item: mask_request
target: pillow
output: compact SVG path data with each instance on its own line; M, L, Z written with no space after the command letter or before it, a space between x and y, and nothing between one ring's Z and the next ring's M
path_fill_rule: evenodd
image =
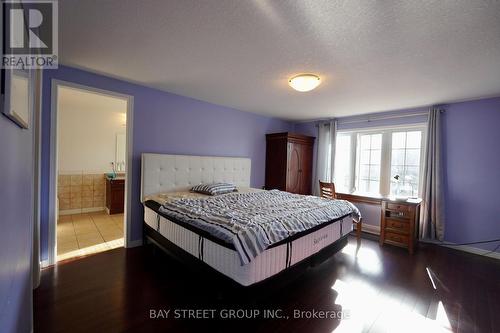
M218 195L237 191L236 187L234 184L226 183L216 183L212 184L203 184L197 185L191 188L191 191L194 192L210 195Z

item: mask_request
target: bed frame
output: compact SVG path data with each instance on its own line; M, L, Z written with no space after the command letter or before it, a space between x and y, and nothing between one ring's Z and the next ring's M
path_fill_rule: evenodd
M349 234L344 235L339 239L315 254L291 266L275 275L271 276L266 279L253 284L249 286L243 286L238 283L182 249L164 237L158 232L145 223L143 225L144 244L152 244L164 252L171 258L179 262L191 272L198 274L205 280L210 280L210 286L216 286L221 290L227 291L226 296L231 295L231 291L245 292L252 296L252 291L258 289L260 292L264 288L274 289L283 287L292 282L311 267L314 267L330 259L335 254L347 245Z
M201 183L224 182L231 182L238 186L250 187L251 162L249 158L175 155L157 154L142 154L142 171L141 200L144 204L148 196L161 192L185 191L194 185ZM266 279L246 287L243 286L177 246L144 222L143 227L144 244L151 243L162 250L174 259L179 261L188 268L198 273L202 272L208 277L226 290L243 289L247 291L268 286L272 288L278 285L283 285L297 277L309 267L317 265L328 259L346 245L348 234L311 256ZM273 281L280 281L276 285Z

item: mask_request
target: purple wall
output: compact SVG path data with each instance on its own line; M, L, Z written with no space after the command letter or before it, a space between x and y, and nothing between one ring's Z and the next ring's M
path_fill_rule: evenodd
M48 241L48 185L50 146L49 148L50 128L51 79L58 79L134 96L133 151L132 204L132 240L142 239L142 207L140 203L140 153L149 152L196 155L204 155L250 157L252 161L251 186L260 187L264 185L265 169L265 133L287 131L292 128L292 123L236 110L169 93L72 68L62 66L57 70L48 70L44 71L43 96L43 120L42 176L44 180L42 185L44 201L42 205L41 240L42 246L41 257L46 260Z
M446 212L445 240L450 242L461 243L500 238L500 197L497 192L500 187L500 151L498 147L500 140L500 131L497 127L500 123L500 97L466 102L449 104L442 106L446 111L443 115L443 157L445 168L445 190ZM409 114L426 112L426 107L373 114L339 118L338 129L349 129L400 125L425 122L427 116L412 116L395 119L375 120L363 123L346 123L355 120L388 116L395 114ZM316 122L295 123L294 128L296 132L308 135L317 136ZM381 220L377 216L377 210L367 205L360 205L360 209L369 224L379 224ZM493 244L479 244L471 246L488 250L493 250L498 243Z
M443 133L444 133L445 190L446 198L446 226L445 237L448 241L458 243L500 238L500 197L499 193L500 185L500 98L495 98L452 104L445 106ZM498 243L472 246L492 250Z
M51 82L52 78L78 83L134 96L134 151L133 198L133 239L139 239L141 235L142 208L139 202L140 174L140 153L152 152L230 156L246 156L252 159L251 186L260 187L264 184L265 133L290 130L307 135L317 136L316 122L292 123L256 115L176 95L67 67L62 67L58 70L47 70L44 74L43 103L42 196L42 220L41 224L42 260L47 258L48 194L50 108ZM496 153L494 144L500 141L500 132L495 128L500 122L500 98L446 105L443 124L447 214L446 240L453 242L465 242L497 237L500 233L498 220L500 206L494 191L499 187L498 168L500 164L500 154ZM425 116L404 117L397 120L375 120L365 123L348 124L349 121L398 114L422 113L426 107L367 115L339 118L339 129L408 124L425 121ZM478 246L490 250L492 245Z
M5 117L0 114L0 187L0 224L1 228L0 235L0 332L29 332L31 328L31 300L32 296L31 277L32 220L31 202L32 194L32 169L33 165L32 130L22 130L16 125Z

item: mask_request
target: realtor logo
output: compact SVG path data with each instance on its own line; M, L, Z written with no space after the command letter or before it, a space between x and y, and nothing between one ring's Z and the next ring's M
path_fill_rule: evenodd
M57 68L58 64L58 20L57 1L33 1L20 0L16 1L3 1L2 5L3 23L3 35L4 39L2 59L2 68L19 69L46 68L45 69Z

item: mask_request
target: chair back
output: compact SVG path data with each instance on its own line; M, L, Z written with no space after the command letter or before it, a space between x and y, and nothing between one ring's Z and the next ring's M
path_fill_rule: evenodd
M320 191L320 195L321 197L331 199L335 199L336 197L335 187L334 183L328 183L319 181Z

